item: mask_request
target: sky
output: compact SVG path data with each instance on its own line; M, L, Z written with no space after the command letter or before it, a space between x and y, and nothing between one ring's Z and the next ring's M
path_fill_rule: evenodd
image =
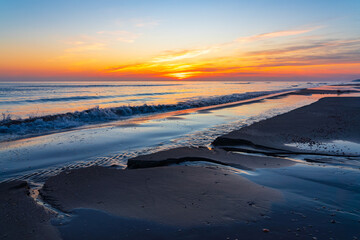
M350 80L360 78L360 0L285 0L252 0L192 1L182 0L176 1L100 0L96 1L64 0L60 1L36 0L0 0L0 81L20 81L33 80L43 81L74 80L78 81L107 80L238 80L276 80L295 81Z

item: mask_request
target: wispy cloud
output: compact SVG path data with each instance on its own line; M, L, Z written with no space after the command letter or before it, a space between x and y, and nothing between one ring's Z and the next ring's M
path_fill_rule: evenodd
M142 63L112 67L105 71L121 74L143 74L183 79L191 77L212 76L252 76L264 74L270 75L283 74L309 73L320 74L329 66L334 69L337 66L348 67L352 69L360 65L360 40L352 39L313 41L309 39L304 42L304 40L299 40L296 45L291 45L275 44L272 48L254 51L248 51L217 57L209 53L215 48L217 48L221 45L207 47L202 49L191 49L179 51L167 51ZM285 35L284 33L274 35L274 36Z
M274 55L294 53L301 52L306 52L311 50L312 52L316 51L318 52L327 48L332 48L331 50L333 51L339 48L345 47L348 48L358 48L360 45L360 40L356 39L350 39L348 40L336 40L318 41L307 43L309 42L305 42L300 45L290 46L286 46L269 49L264 50L252 51L246 53L246 55L250 56L261 55Z
M98 31L97 34L110 37L114 40L115 40L128 43L133 43L141 34L125 31L119 30L115 30L117 31Z
M263 40L272 38L283 37L298 35L310 32L315 30L319 28L320 27L314 27L312 28L296 30L290 30L278 31L260 34L251 36L243 37L236 39L237 42L249 42Z
M251 36L246 37L242 37L230 42L219 44L214 45L202 48L203 49L194 49L178 51L174 52L175 51L168 51L164 54L160 56L154 58L151 62L157 63L175 61L187 59L194 58L210 53L212 50L232 46L240 43L247 42L263 40L272 38L297 35L309 32L319 28L318 26L313 28L306 29L300 30L290 30L273 32Z
M111 66L103 70L108 75L127 76L135 76L168 77L180 79L211 76L225 76L256 76L267 75L304 73L314 71L320 73L328 66L340 66L353 69L360 64L359 54L360 50L360 39L323 39L318 36L314 37L307 35L305 39L303 34L314 31L320 27L317 27L303 29L276 31L238 38L227 42L194 48L164 51L159 54L133 64L122 64L115 66ZM81 37L66 43L72 46L64 51L72 58L77 54L81 57L85 56L85 52L97 51L111 48L112 44L118 41L132 44L141 34L123 30L105 30L96 32L90 37ZM278 39L289 36L300 36L287 41ZM275 40L262 45L262 41L276 38ZM137 22L139 28L145 26L145 23Z
M168 51L165 55L159 56L154 58L151 62L158 63L164 62L175 61L186 59L193 58L209 53L211 50L211 48L207 48L209 49L205 49L185 50L176 52L172 52Z

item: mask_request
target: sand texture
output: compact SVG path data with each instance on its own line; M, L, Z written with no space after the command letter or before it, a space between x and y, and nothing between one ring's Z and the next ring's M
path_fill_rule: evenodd
M290 160L279 158L267 157L251 156L228 152L221 149L214 149L210 150L204 147L197 148L187 147L180 147L182 148L177 148L146 155L142 155L128 160L128 168L132 169L137 168L144 168L162 166L184 162L205 161L234 167L245 170L251 170L259 168L269 168L290 166L294 164L294 162Z
M35 202L29 195L29 189L27 183L23 181L13 181L15 182L0 183L0 239L12 239L16 240L21 239L45 239L43 240L52 239L60 239L60 235L58 234L57 229L50 224L50 219L52 215L42 207L35 203Z
M334 141L338 140L351 142L356 144L360 144L360 98L356 97L337 97L335 98L324 98L315 103L263 121L258 122L220 137L214 141L213 145L218 146L251 146L265 150L269 148L274 151L282 150L292 152L301 152L320 153L332 155L342 155L357 156L358 152L341 145Z
M275 190L264 187L254 183L237 174L215 167L177 166L130 170L119 170L100 167L93 167L66 172L47 180L41 192L43 198L54 206L63 211L69 212L77 208L88 208L102 210L118 216L149 220L157 222L178 225L205 225L211 223L219 223L237 220L252 220L267 212L273 201L281 200L281 193Z

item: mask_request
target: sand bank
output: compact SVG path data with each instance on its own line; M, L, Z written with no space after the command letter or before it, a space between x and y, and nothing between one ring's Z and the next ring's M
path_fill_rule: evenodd
M258 150L264 150L307 153L314 153L344 156L358 156L360 152L355 149L350 149L348 143L354 143L355 145L360 143L360 98L356 97L337 97L335 98L324 98L315 103L263 121L258 122L238 130L222 136L216 139L213 144L216 146L236 146L240 148L243 146L252 147Z

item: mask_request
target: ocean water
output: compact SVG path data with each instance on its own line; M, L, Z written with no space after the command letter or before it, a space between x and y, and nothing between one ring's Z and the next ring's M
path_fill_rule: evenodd
M180 102L201 101L211 98L235 94L244 95L245 99L247 94L251 93L310 87L321 85L320 83L312 83L302 82L300 83L278 82L189 82L172 81L172 82L92 82L89 83L79 82L37 83L0 83L0 113L10 114L14 118L23 118L87 110L95 107L106 108L110 108L122 106L140 106L145 104L150 105L167 104L179 104ZM221 99L222 103L238 99Z
M3 135L0 140L6 139L9 135L15 136L31 134L40 134L55 130L66 129L80 126L129 118L143 114L150 114L209 106L233 102L301 88L318 86L325 83L311 83L303 82L297 83L279 82L189 82L171 81L173 82L96 82L86 83L82 82L38 83L0 83L0 131Z
M207 146L218 136L260 120L271 117L314 102L327 95L286 95L279 97L272 96L302 88L320 86L327 83L246 82L153 82L80 83L0 83L0 112L5 113L0 123L0 182L15 178L37 183L43 182L46 177L56 174L63 170L95 165L125 167L127 159L139 155L182 146Z

